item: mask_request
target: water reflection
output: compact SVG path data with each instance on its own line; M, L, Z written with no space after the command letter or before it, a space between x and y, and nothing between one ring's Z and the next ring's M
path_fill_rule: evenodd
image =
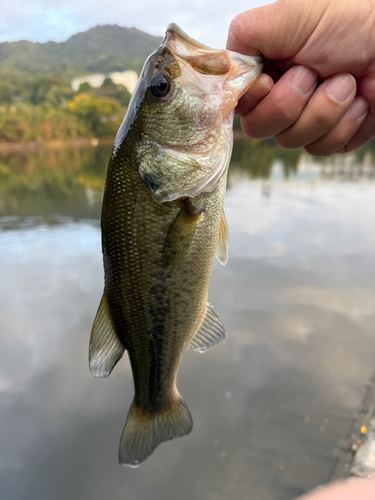
M86 365L89 333L103 287L99 216L105 170L110 148L93 148L0 157L0 296L0 498L20 500L77 498L81 499L190 500L286 500L328 480L336 463L339 441L349 432L353 416L374 367L375 287L375 191L373 146L341 159L312 159L300 151L281 151L269 142L242 141L235 144L225 208L231 233L230 261L225 268L215 265L209 296L229 332L229 340L201 355L189 351L183 356L178 385L194 417L195 428L189 436L161 445L145 464L133 471L117 465L117 446L133 393L133 383L126 355L106 381L92 378Z
M91 217L97 217L100 212L101 198L101 191L104 184L106 168L112 147L104 147L80 149L76 148L51 150L47 152L35 152L24 154L15 153L0 156L0 215L35 216L48 217L52 214L66 215L80 218Z
M51 222L50 215L71 216L79 218L97 218L100 212L102 190L104 185L106 168L111 149L110 145L94 148L69 148L35 152L0 155L0 216L13 216L28 217L31 224L31 216L44 217ZM311 176L315 179L357 182L363 181L368 182L375 180L375 147L372 142L365 147L345 157L339 156L327 159L310 157L301 150L287 150L279 147L270 140L261 141L249 139L235 141L228 181L229 188L236 180L240 171L250 179L282 179ZM264 195L268 195L268 188L263 185ZM2 223L7 223L3 218Z
M364 147L346 156L339 155L328 158L314 158L306 154L302 149L292 150L283 149L274 143L271 139L262 141L250 139L237 140L233 151L231 173L235 169L240 169L248 173L250 179L269 179L276 165L282 169L284 179L294 176L300 171L309 167L319 169L321 176L330 178L330 172L338 179L354 181L359 180L371 180L375 178L375 143L371 142Z
M232 157L232 166L240 169L248 173L251 179L256 179L261 178L266 179L270 177L275 162L282 165L284 177L288 178L290 174L295 173L298 167L298 163L304 150L288 150L280 148L271 140L260 141L253 139L245 139L236 141Z

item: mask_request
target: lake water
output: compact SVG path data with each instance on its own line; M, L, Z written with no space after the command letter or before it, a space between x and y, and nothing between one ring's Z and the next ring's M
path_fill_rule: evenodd
M367 383L375 368L375 150L373 145L345 157L315 160L300 151L284 151L270 143L247 140L236 143L228 182L226 213L231 235L230 261L225 268L215 263L209 299L228 330L228 340L203 354L186 351L180 368L178 386L193 415L194 427L191 435L162 444L138 469L119 467L117 457L119 440L133 393L131 370L126 354L108 379L93 379L86 363L89 335L103 289L103 277L99 222L103 184L110 147L0 155L0 500L125 500L289 500L310 489L329 480L335 468L342 441L349 433Z

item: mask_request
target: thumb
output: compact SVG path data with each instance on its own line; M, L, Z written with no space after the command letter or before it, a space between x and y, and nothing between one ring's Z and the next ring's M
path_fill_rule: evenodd
M313 10L310 5L314 3L303 0L280 0L273 4L253 9L240 14L234 18L230 25L227 44L227 49L244 54L255 56L261 55L270 60L285 59L291 58L303 47L319 21L318 9Z

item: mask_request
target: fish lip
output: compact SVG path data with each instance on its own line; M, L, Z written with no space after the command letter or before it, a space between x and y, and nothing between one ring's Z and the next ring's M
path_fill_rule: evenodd
M249 66L254 68L262 64L262 57L258 56L250 56L235 52L227 50L230 54L232 61L238 59L242 62Z
M224 49L216 49L208 46L194 39L187 34L175 23L170 23L166 30L166 34L161 46L168 48L178 61L182 59L181 64L189 63L196 71L211 75L228 75L228 80L234 80L246 73L252 71L255 76L259 75L262 69L262 58L259 56L251 56L242 54ZM205 73L204 68L212 68L212 72ZM212 66L209 62L212 61Z
M181 39L191 45L199 49L204 52L221 52L221 51L229 53L232 60L237 59L251 67L255 67L262 63L262 57L258 56L251 56L227 50L228 49L216 49L200 42L196 40L190 36L185 32L175 23L171 23L167 26L165 36L162 42L162 45L169 45L171 35L175 34Z
M172 22L167 26L166 31L165 37L162 42L162 44L168 44L169 39L171 34L175 34L190 44L204 51L209 51L207 52L215 51L221 49L215 49L200 42L196 40L190 36L180 28L177 24Z

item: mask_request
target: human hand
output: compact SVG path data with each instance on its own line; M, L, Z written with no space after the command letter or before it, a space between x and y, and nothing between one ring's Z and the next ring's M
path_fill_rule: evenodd
M298 500L373 500L375 497L375 479L361 479L355 478L344 482L335 484L321 489L297 499Z
M275 3L242 13L232 21L229 32L227 49L250 55L261 55L265 58L264 72L256 83L240 101L237 112L242 115L241 124L246 133L254 138L274 137L281 146L289 148L303 147L311 154L321 156L352 151L366 143L375 133L375 4L370 0L315 0L311 3L304 0L279 0Z

